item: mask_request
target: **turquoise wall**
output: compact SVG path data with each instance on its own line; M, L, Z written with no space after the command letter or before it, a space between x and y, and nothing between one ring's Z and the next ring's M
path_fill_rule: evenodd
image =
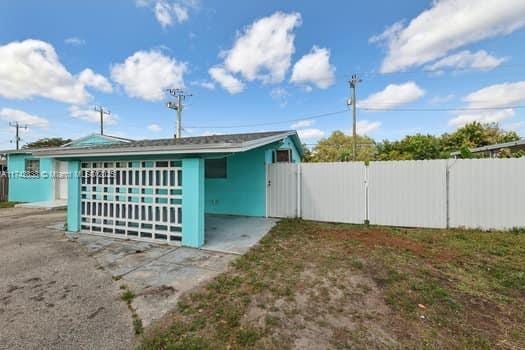
M52 158L40 158L40 177L25 177L22 175L25 170L25 159L34 159L36 158L26 154L8 154L8 170L11 175L9 186L9 201L18 202L31 202L48 201L54 199L54 182L50 175L54 168L54 163Z
M266 164L271 163L272 157L272 150L282 148L288 148L292 149L292 158L294 162L300 162L300 155L291 139L287 138L281 142L266 146L242 153L238 153L231 155L227 158L227 179L205 179L205 209L206 213L217 214L224 214L250 216L266 216Z
M80 197L80 176L78 176L80 171L80 161L68 161L68 170L70 176L68 180L68 191L67 214L67 230L71 232L78 232L80 229L80 218L81 214Z
M199 248L204 244L205 229L204 218L204 201L205 197L204 184L204 160L201 158L187 158L182 160L182 191L183 195L182 204L182 245Z

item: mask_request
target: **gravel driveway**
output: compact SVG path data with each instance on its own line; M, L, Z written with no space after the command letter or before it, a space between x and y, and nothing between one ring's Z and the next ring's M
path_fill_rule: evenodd
M118 286L110 280L112 276L98 268L96 260L88 255L80 245L67 239L62 232L52 227L65 220L65 212L52 212L18 208L0 209L0 349L128 349L132 347L133 339L132 318L126 304L120 300Z

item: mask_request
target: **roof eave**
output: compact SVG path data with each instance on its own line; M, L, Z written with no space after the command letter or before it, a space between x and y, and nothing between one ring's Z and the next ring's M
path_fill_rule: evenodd
M109 156L156 154L189 154L212 153L220 153L227 152L231 153L247 151L259 147L278 141L288 136L296 135L296 131L291 131L255 140L239 143L226 143L210 145L180 145L158 146L141 147L105 148L101 147L93 149L68 149L61 148L49 149L41 151L34 151L33 154L39 156L52 156L56 158L86 157Z

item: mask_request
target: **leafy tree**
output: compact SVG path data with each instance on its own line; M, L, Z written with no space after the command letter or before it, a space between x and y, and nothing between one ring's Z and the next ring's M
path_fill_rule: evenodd
M40 148L57 147L61 146L72 141L71 139L55 138L43 138L36 141L27 144L22 147L25 148L30 148L28 149L36 148Z
M325 162L348 161L352 160L353 154L353 137L347 135L340 131L335 131L327 138L321 139L317 144L312 151L311 160L313 162ZM357 136L357 160L362 161L372 160L374 158L375 148L375 143L373 139L365 136Z
M312 157L312 152L309 147L305 144L302 145L302 146L304 153L302 161L305 162L310 162Z
M512 131L506 131L500 128L497 123L483 124L478 122L474 122L465 125L454 132L450 134L445 133L441 136L442 140L444 151L449 153L455 151L459 151L466 156L468 156L468 149L478 147L507 142L519 140L520 138L516 132Z
M440 138L432 135L415 134L417 135L406 136L401 140L392 142L385 140L377 145L376 160L407 160L438 159L446 157L443 151Z
M385 140L376 144L374 140L368 137L358 136L357 158L362 161L375 160L409 160L440 159L449 158L452 151L460 151L462 158L471 158L484 156L471 153L469 149L494 144L519 140L519 136L516 132L503 130L496 124L482 124L477 121L466 125L451 133L446 133L440 136L419 134L405 136L402 140L392 141ZM352 137L347 135L340 131L335 131L327 138L320 140L309 155L305 157L305 161L322 162L347 161L352 160ZM500 150L500 157L519 157L524 155L525 151L511 153L510 150Z

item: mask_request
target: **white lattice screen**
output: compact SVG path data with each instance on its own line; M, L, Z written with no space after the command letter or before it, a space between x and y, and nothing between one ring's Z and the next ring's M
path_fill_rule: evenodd
M177 243L181 241L182 235L182 169L180 161L164 160L123 160L121 161L93 161L81 163L81 230L88 232L126 238L171 243Z

